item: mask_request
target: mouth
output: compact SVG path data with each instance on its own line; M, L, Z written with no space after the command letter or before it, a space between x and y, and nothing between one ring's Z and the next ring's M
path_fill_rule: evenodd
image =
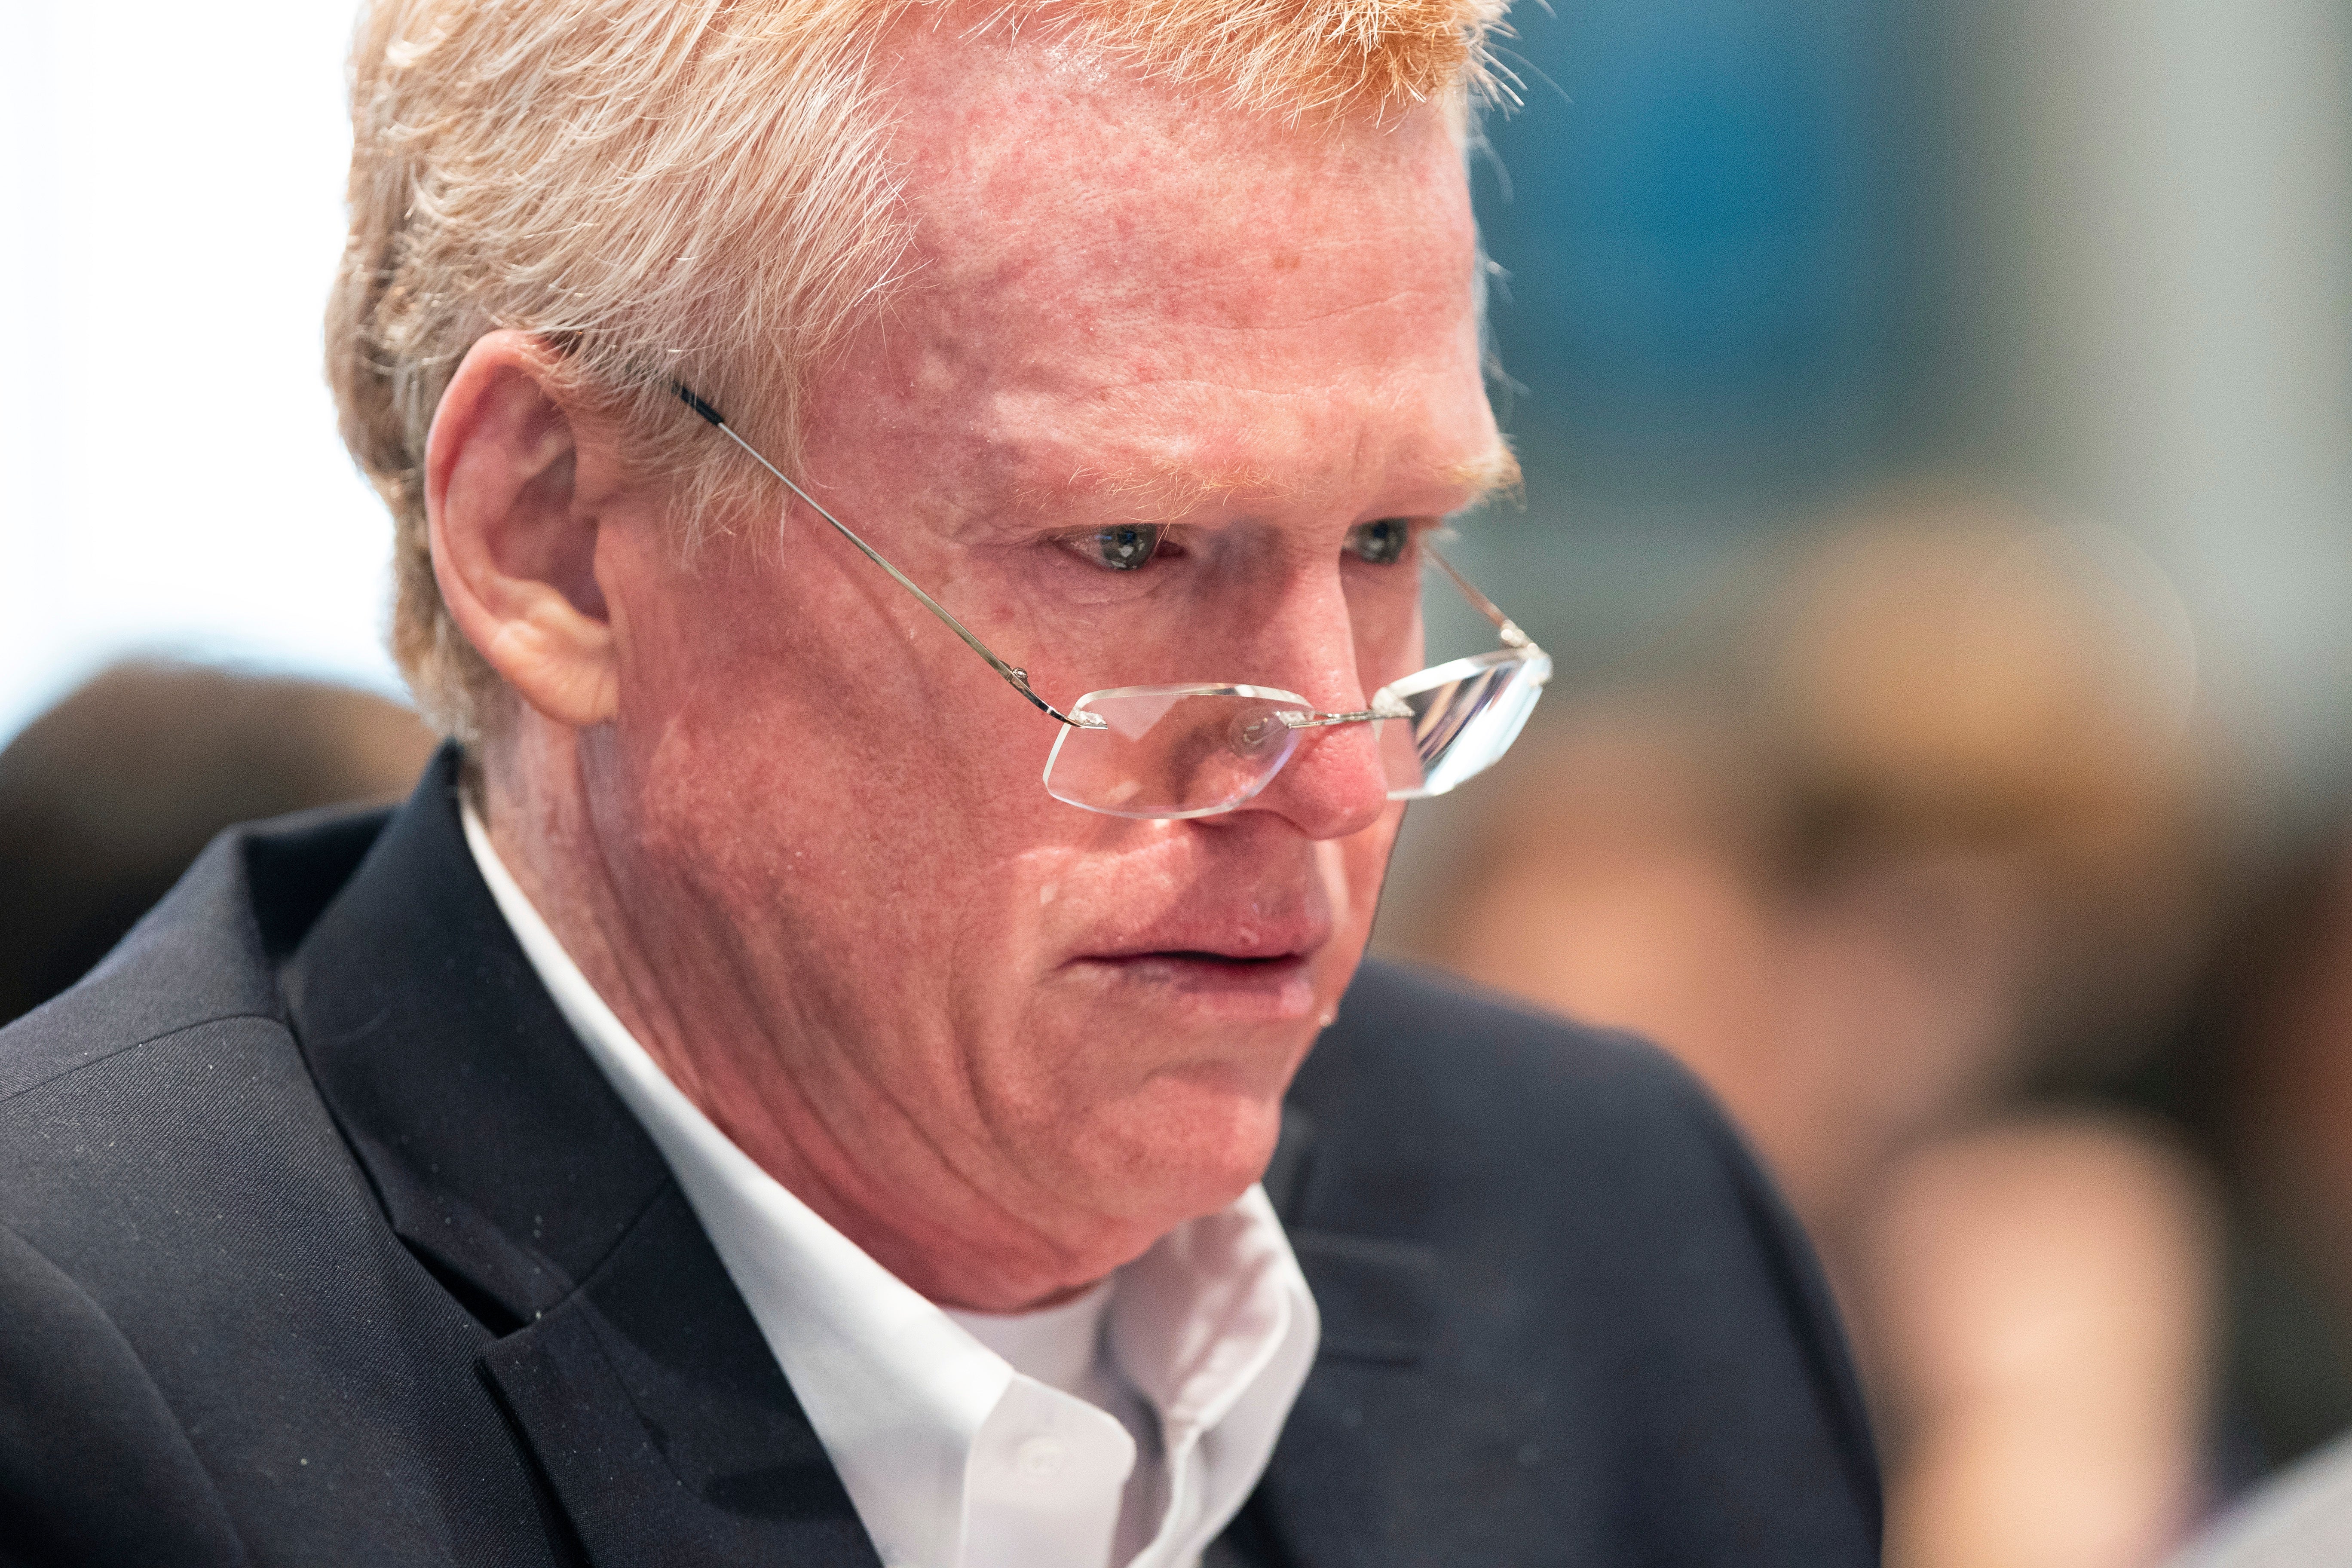
M1237 952L1176 946L1082 956L1069 966L1112 991L1134 994L1154 1005L1224 1023L1286 1023L1313 1016L1316 1011L1313 955L1317 946Z
M1252 978L1278 975L1305 970L1310 962L1307 954L1297 952L1258 955L1241 955L1198 950L1165 950L1093 957L1083 962L1124 968L1139 973L1165 971L1171 976L1182 974L1212 979L1221 977L1247 984Z

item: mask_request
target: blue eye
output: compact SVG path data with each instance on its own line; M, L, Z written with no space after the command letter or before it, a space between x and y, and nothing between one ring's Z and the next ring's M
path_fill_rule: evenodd
M1106 527L1085 538L1085 549L1101 565L1116 571L1134 571L1148 563L1158 552L1166 530L1160 525L1127 524Z
M1392 564L1402 558L1411 541L1411 531L1408 521L1402 519L1381 519L1356 525L1349 531L1342 547L1368 563L1378 565Z

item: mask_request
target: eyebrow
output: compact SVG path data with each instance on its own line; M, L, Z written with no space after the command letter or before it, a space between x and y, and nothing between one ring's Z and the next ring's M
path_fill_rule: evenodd
M1444 471L1444 479L1471 492L1462 510L1466 510L1502 494L1516 496L1523 490L1523 475L1520 464L1506 440L1499 437L1482 456L1453 466Z

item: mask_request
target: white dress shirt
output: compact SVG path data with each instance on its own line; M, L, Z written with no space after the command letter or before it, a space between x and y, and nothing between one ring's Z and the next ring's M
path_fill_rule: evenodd
M1188 1568L1255 1488L1314 1358L1320 1325L1311 1296L1271 1205L1256 1186L1226 1210L1188 1222L1079 1299L1034 1312L1004 1316L945 1311L903 1283L776 1182L719 1131L672 1083L586 981L499 860L470 804L464 805L464 829L479 869L525 953L595 1063L659 1148L796 1394L887 1568Z

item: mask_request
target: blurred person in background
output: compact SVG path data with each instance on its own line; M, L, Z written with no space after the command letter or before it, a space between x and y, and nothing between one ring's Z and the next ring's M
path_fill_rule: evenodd
M2208 899L2200 782L2185 731L2187 676L2171 605L2126 546L2097 533L2051 530L1967 499L1919 497L1831 532L1751 599L1729 668L1679 689L1594 702L1558 721L1479 826L1462 877L1402 944L1482 983L1583 1019L1640 1030L1675 1050L1727 1102L1789 1188L1850 1311L1890 1460L1888 1560L1906 1568L2137 1568L2158 1558L2204 1503L2217 1257L2206 1175L2153 1121L2073 1107L2070 1090L2124 1072L2164 1037L2191 978Z
M0 752L0 1024L28 1012L85 974L165 892L215 834L231 826L315 806L394 797L409 787L431 753L433 735L406 707L354 689L305 679L256 676L168 660L135 659L103 669L26 727Z
M2217 964L2219 981L2198 1043L2173 1088L2225 1178L2235 1221L2232 1306L2246 1327L2231 1346L2231 1381L2268 1458L2304 1458L2242 1502L2180 1558L2178 1568L2288 1568L2352 1562L2352 1437L2319 1445L2352 1419L2352 828L2339 828L2309 853L2291 858Z

